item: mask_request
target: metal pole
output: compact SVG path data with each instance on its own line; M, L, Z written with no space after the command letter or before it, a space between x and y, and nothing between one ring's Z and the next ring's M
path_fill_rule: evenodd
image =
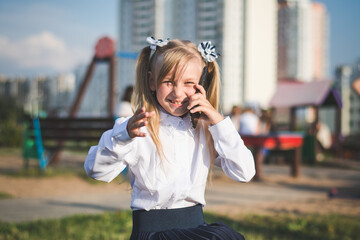
M80 87L73 105L71 109L70 108L69 117L73 119L76 115L80 106L82 100L90 81L94 70L96 61L96 57L94 56L88 68L87 72L83 81ZM64 146L65 142L63 141L59 141L59 142L56 149L52 155L50 160L49 163L50 165L54 165L58 163L59 160L61 155L61 151Z
M85 77L83 81L77 94L77 96L71 109L69 113L69 117L75 117L76 113L77 113L84 95L91 79L95 67L96 57L94 56L89 66Z
M108 108L108 115L109 117L113 117L114 115L114 111L116 103L116 62L115 55L113 55L109 58L108 63L109 61L109 89Z

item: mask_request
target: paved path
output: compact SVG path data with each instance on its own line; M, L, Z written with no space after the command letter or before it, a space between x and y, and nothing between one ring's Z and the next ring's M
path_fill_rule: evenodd
M120 209L129 209L130 197L126 194L122 195L118 193L114 194L96 195L81 195L41 198L6 199L0 201L0 219L4 221L15 222L51 218L58 218L80 213L88 214L93 213L101 213L105 211L114 211Z
M236 209L238 212L249 208L252 212L258 208L274 208L275 205L280 205L284 203L290 204L309 203L319 201L325 201L327 198L327 194L331 186L360 189L360 171L352 170L342 170L330 168L302 168L302 178L295 180L288 176L289 168L285 167L265 166L264 170L264 174L269 181L265 181L253 182L245 184L241 184L228 180L217 180L216 178L211 186L207 188L206 196L207 204L205 210L212 211L221 211L228 213ZM90 214L123 209L129 209L130 199L129 192L118 192L99 195L87 194L56 197L7 199L0 200L0 220L11 222L19 222L39 219L58 218L75 214ZM270 181L273 178L280 178L280 181Z

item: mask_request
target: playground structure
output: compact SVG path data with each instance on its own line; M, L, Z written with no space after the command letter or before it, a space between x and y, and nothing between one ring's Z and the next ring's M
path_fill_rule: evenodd
M290 109L288 124L284 129L275 129L275 131L267 134L261 135L241 136L246 145L252 149L255 159L256 171L255 180L261 180L263 174L262 167L265 156L265 151L277 152L289 157L290 173L291 177L299 177L303 160L310 162L314 161L319 150L315 135L317 131L317 126L319 122L319 108L323 106L328 106L336 108L335 123L334 143L336 154L340 154L340 145L338 137L340 133L340 109L342 105L340 97L330 81L322 81L305 83L292 81L287 82L278 82L277 88L270 102L270 106L275 113L277 108L285 108ZM314 110L314 119L307 131L296 131L296 109L310 107Z
M296 115L296 110L300 108L312 108L314 117L308 129L304 130L304 144L302 156L306 159L314 160L316 155L319 150L316 143L316 136L318 124L322 121L319 117L319 112L321 107L331 107L335 109L334 119L335 125L333 136L333 141L332 148L338 157L341 153L340 131L341 125L341 111L342 103L339 93L331 81L322 80L324 81L315 81L306 83L293 81L283 81L278 83L277 88L270 102L270 107L275 109L284 108L290 109L290 114L289 125L287 128L288 131L296 131L297 120Z
M25 129L24 134L23 159L26 169L29 165L29 159L38 159L40 169L45 170L48 163L56 164L59 159L54 159L54 155L59 158L60 154L59 154L64 148L76 150L83 149L88 149L90 145L95 145L98 141L102 133L112 127L114 122L114 118L107 117L109 118L33 118L31 124Z
M136 58L138 54L129 52L115 52L115 44L113 40L108 37L104 37L99 39L95 47L95 52L88 67L84 78L77 93L73 104L70 110L67 118L52 118L40 119L36 116L31 120L24 133L23 157L25 161L25 166L28 166L29 159L33 158L38 159L40 168L45 169L48 164L55 164L59 161L61 154L62 148L71 148L71 145L66 145L67 140L77 143L84 142L90 143L95 141L97 142L104 131L112 128L114 121L114 110L116 102L116 58ZM88 87L97 63L105 63L109 65L108 94L108 102L107 117L101 118L80 118L76 117L82 101ZM72 144L78 149L79 144Z
M263 175L262 169L264 157L264 149L270 150L285 151L291 151L290 175L295 178L300 176L301 164L301 152L303 144L303 134L299 133L289 132L281 132L277 133L272 133L265 135L247 135L241 136L246 146L252 148L253 153L255 162L256 172L254 179L257 180L261 180Z

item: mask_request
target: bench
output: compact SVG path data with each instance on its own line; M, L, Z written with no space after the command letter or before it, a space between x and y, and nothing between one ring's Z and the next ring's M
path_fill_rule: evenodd
M33 158L38 159L40 168L45 170L47 163L54 164L58 162L61 152L64 148L69 149L89 149L90 146L97 144L103 132L112 128L114 124L114 118L35 118L30 120L24 131L23 156L25 162L25 166L28 167L29 159Z
M291 132L277 132L275 133L271 133L267 135L241 135L245 145L253 150L254 158L255 160L256 174L254 178L256 180L261 180L263 173L262 168L264 156L263 149L286 151L290 150L291 154L290 175L294 177L300 177L301 157L303 141L303 134L299 133Z

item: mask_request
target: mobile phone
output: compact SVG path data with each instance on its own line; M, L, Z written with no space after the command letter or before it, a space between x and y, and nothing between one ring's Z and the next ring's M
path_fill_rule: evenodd
M192 124L193 128L196 128L199 117L200 119L201 113L202 112L196 112L194 113L190 113ZM206 65L203 69L203 70L199 83L199 85L205 86L205 82L208 71L208 67ZM196 93L201 92L198 90L196 90ZM197 107L198 106L194 106L193 108Z

